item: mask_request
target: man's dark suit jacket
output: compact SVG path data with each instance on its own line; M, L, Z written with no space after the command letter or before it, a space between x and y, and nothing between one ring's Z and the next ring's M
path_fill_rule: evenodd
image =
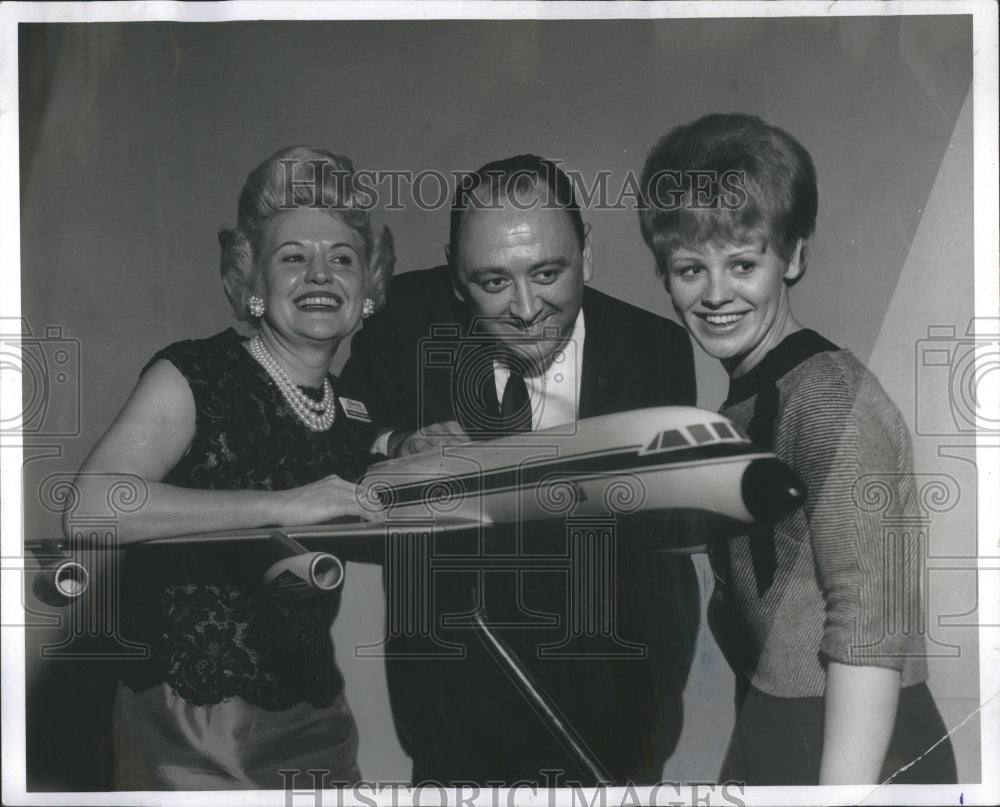
M547 571L478 575L458 572L435 575L433 609L437 639L465 647L463 659L416 660L411 656L435 647L423 640L389 636L386 666L394 719L401 744L414 761L413 781L499 783L530 782L553 787L569 780L592 784L468 628L441 626L444 614L469 610L473 584L493 592L482 594L491 623L506 625L498 629L616 784L658 782L662 766L676 745L682 722L681 695L692 657L699 610L698 586L690 560L656 551L666 546L662 520L618 517L615 577L616 632L626 649L609 658L552 658L538 652L543 645L556 645L567 634L567 573ZM469 317L453 292L447 266L396 276L386 309L365 323L352 341L352 355L341 376L341 391L363 400L377 425L411 430L446 420L468 420L456 402L448 361L468 339ZM688 335L676 324L587 287L583 299L585 334L578 413L581 418L658 405L694 405L695 398L693 355ZM523 553L567 554L567 525L551 522L523 527ZM516 552L514 535L490 535L488 552ZM590 648L594 654L606 651L606 641ZM463 550L451 541L449 553Z

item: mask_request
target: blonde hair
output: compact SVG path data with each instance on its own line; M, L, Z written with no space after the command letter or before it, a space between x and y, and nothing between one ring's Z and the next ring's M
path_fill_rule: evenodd
M363 244L367 279L366 294L374 300L376 311L384 306L395 263L394 245L391 232L386 226L376 235L372 229L370 207L365 196L356 191L354 166L349 158L324 150L298 146L278 150L250 173L240 195L236 227L219 230L221 252L220 268L225 292L237 319L252 322L247 303L250 296L261 292L258 260L267 225L273 217L289 210L303 208L322 209L345 223L357 232Z

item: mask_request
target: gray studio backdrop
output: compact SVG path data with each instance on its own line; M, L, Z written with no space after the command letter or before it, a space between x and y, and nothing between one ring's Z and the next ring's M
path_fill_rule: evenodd
M175 340L213 335L233 321L218 278L217 230L235 221L237 195L249 170L277 148L294 143L323 146L348 155L362 168L416 172L470 170L491 159L529 151L560 160L591 184L605 171L612 203L653 142L669 128L715 110L752 112L790 131L812 152L820 178L820 215L808 273L792 294L800 320L870 362L914 429L918 469L947 490L948 500L927 496L932 557L975 555L976 485L970 431L956 404L955 365L976 341L966 330L973 312L971 18L944 17L670 21L301 22L295 23L21 25L20 48L22 315L38 342L78 347L77 374L50 387L40 428L26 439L24 505L27 536L58 536L58 516L40 503L45 479L75 469L120 408L153 351ZM66 639L67 625L28 630L29 787L61 789L99 786L99 745L106 735L107 669L93 661L42 658L43 647ZM368 779L406 780L409 767L393 733L381 661L354 658L353 646L377 642L383 631L379 570L351 565L335 637L349 697L361 728L361 770ZM959 726L978 705L975 578L942 562L928 576L932 687L949 727ZM713 779L730 728L732 679L711 643L703 640L689 689L685 739L666 771L672 778ZM673 315L640 235L629 194L618 209L592 209L597 288L658 313ZM403 185L401 208L381 215L396 235L399 273L443 262L447 208L422 210ZM954 733L961 779L975 782L980 775L978 721L973 718ZM726 381L716 363L698 354L700 404L715 409L724 398ZM441 189L429 178L420 189L433 202ZM42 614L53 613L28 591L27 602Z

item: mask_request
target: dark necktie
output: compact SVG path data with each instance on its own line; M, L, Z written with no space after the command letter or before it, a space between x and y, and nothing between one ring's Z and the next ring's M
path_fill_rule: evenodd
M500 407L500 419L499 430L506 433L531 431L532 426L531 409L531 404L523 374L511 369L504 391Z

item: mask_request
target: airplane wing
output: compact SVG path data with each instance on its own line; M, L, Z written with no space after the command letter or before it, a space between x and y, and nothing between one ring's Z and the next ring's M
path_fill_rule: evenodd
M387 525L396 536L476 532L488 525L653 511L669 513L664 528L680 537L676 544L693 552L698 535L724 538L770 523L803 502L802 482L771 453L760 450L730 422L716 413L689 407L660 407L582 419L571 432L549 430L455 446L373 465L359 484L360 502L380 517L375 521L345 519L327 524L213 531L130 542L129 547L270 540L278 558L265 575L264 584L293 596L304 596L302 586L325 589L338 586L344 569L334 552L346 554L383 546Z
M139 547L254 542L269 542L275 548L275 560L262 577L262 584L275 596L293 598L336 588L341 584L344 574L343 564L335 553L357 554L371 547L382 548L386 532L386 522L343 519L328 524L211 531L144 540L100 548L105 551ZM39 572L37 594L51 605L63 605L80 597L89 586L89 574L85 565L75 555L68 539L25 542L25 550L35 558ZM436 520L433 525L435 534L479 531L483 527L481 522L453 518ZM416 534L427 531L429 524L394 519L392 529L403 536L411 529Z
M381 521L365 521L358 519L344 519L326 524L214 531L151 539L132 543L127 546L155 546L159 545L234 542L253 540L269 540L275 532L279 532L304 545L334 551L345 543L381 539L385 534L385 523ZM434 530L438 533L466 532L481 529L482 523L474 520L442 517L434 520ZM394 529L404 530L410 522L419 529L419 523L393 519L392 524Z

